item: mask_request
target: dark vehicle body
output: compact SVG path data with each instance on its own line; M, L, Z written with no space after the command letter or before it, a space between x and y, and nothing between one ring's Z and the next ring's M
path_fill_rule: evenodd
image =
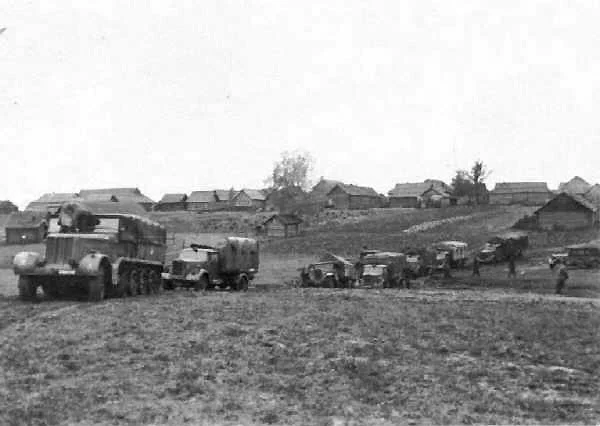
M467 243L460 241L442 241L433 245L438 254L448 255L449 266L452 268L462 268L466 265L467 255L467 250L468 246ZM441 256L438 258L443 259Z
M361 272L360 281L362 286L381 288L390 288L409 287L410 283L409 280L412 273L405 254L393 252L372 252L361 256Z
M566 265L570 269L577 269L600 268L600 241L596 241L587 243L568 246L566 252L564 253L553 254L549 260L550 266L552 268L560 261Z
M301 287L352 288L357 280L357 273L353 264L344 259L332 259L311 264L301 270Z
M163 270L166 248L166 231L161 225L141 216L117 213L93 214L87 212L79 227L72 226L64 215L57 219L51 219L49 232L45 244L45 254L30 252L19 252L12 261L15 274L19 276L19 293L22 299L35 299L37 288L41 286L45 294L50 297L69 295L83 291L90 301L100 301L106 296L117 297L159 292L161 288L160 276Z
M517 232L511 232L493 237L489 240L484 247L477 255L478 261L483 264L493 264L505 261L512 257L517 258L522 257L523 253L528 247L529 242L527 233Z
M218 287L222 288L229 287L233 289L246 291L250 282L258 271L259 263L259 249L257 241L249 238L227 237L216 245L212 246L193 244L188 248L182 250L176 259L172 261L169 271L162 274L165 288L172 289L179 286L184 287L191 287L197 290L203 290Z

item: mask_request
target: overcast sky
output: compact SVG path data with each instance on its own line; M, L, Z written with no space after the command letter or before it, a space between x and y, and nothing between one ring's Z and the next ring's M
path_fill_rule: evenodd
M156 200L165 192L189 192L196 189L260 187L283 150L305 149L316 158L314 177L324 176L387 191L396 183L437 177L449 182L455 169L468 167L479 157L494 171L488 181L546 181L553 187L577 174L592 183L600 181L600 1L444 1L399 1L329 0L325 1L239 0L97 2L0 0L0 52L0 110L1 178L0 199L11 199L21 207L45 192L75 192L82 188L136 186Z

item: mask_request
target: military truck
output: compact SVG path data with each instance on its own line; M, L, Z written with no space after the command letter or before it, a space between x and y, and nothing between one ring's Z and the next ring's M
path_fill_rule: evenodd
M300 269L300 283L302 287L315 287L338 288L352 288L357 280L357 272L355 266L348 260L333 254L329 254L321 259L321 261Z
M404 287L408 288L410 284L409 278L411 274L411 270L406 257L403 253L389 252L372 252L361 256L361 275L360 279L361 285L380 288L397 288Z
M466 265L467 257L467 243L460 241L442 241L434 244L435 249L438 253L438 257L441 261L444 255L448 254L448 258L449 264L451 268L462 268Z
M549 260L550 267L552 270L558 262L562 262L570 269L600 268L600 241L592 241L587 243L571 245L566 247L566 252L552 254Z
M108 297L136 296L140 294L158 293L161 289L161 280L166 250L166 231L161 225L141 216L128 213L94 213L94 209L83 203L67 203L60 208L58 217L50 219L48 235L45 244L45 254L30 252L21 252L14 257L13 264L14 273L18 276L19 297L24 300L35 300L40 286L47 297L71 296L82 293L91 301L96 302ZM98 210L127 210L125 206L113 202L111 208ZM95 207L102 203L94 203Z
M259 246L256 240L248 238L227 237L214 246L199 244L192 244L187 248L183 249L172 263L166 272L162 274L165 289L173 289L177 287L186 287L201 290L211 289L216 287L223 288L229 287L234 290L248 291L249 282L254 279L259 267Z
M491 238L479 252L477 256L478 261L483 264L495 264L507 260L511 257L517 258L522 257L523 253L528 247L529 240L527 234L522 232L509 232Z

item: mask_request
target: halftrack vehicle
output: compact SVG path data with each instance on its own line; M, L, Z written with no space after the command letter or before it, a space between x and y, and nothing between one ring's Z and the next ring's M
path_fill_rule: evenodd
M135 296L139 294L158 293L161 288L161 274L163 270L166 248L166 231L161 225L141 216L127 213L96 213L83 203L67 203L61 207L58 218L51 218L49 225L49 231L45 244L45 254L30 252L20 252L13 259L13 270L18 277L18 286L21 299L34 300L39 286L47 297L67 296L83 292L89 301L99 301L107 297ZM112 210L124 208L113 203Z
M250 282L258 271L259 263L259 247L257 241L249 238L227 237L214 246L198 244L192 244L180 252L177 258L173 260L167 272L162 274L165 289L173 289L177 287L190 287L196 290L203 290L218 287L222 288L229 287L235 290L246 291Z

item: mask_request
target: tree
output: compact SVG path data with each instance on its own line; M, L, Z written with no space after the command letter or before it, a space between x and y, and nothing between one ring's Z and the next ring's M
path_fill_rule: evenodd
M491 173L486 166L481 160L477 160L471 168L470 171L464 170L457 170L452 182L454 189L454 195L459 197L464 196L468 196L471 201L474 197L476 203L479 204L481 200L481 196L487 191L484 181Z
M308 152L302 151L298 151L290 152L286 151L281 154L281 159L275 163L272 175L266 180L271 189L278 190L285 188L299 188L305 190L309 189L310 184L309 175L313 171L314 160Z

